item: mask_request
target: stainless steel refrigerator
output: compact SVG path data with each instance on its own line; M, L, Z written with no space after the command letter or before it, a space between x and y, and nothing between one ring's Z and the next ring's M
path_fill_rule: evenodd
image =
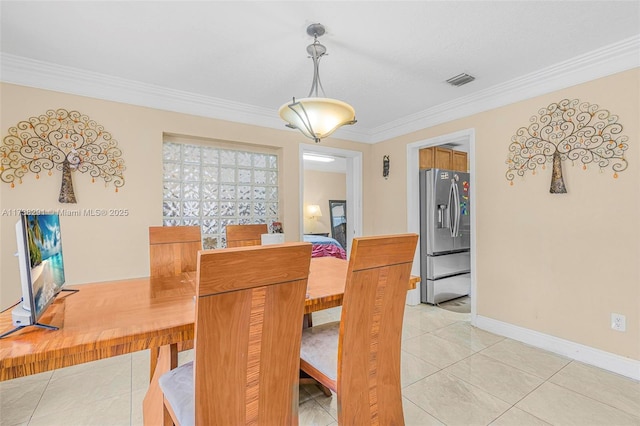
M423 303L435 304L470 294L470 211L471 205L468 173L441 169L420 170L420 220L421 232L420 236L421 256L421 299Z

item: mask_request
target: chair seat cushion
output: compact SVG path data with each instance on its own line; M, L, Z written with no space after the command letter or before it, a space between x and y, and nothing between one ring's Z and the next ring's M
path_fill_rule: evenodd
M195 425L195 409L194 394L195 388L194 379L193 362L189 362L175 369L171 370L160 377L159 384L164 396L173 410L178 422L182 426Z
M338 345L340 323L339 321L311 327L303 330L301 346L301 359L314 367L324 375L336 383L337 379L337 367Z

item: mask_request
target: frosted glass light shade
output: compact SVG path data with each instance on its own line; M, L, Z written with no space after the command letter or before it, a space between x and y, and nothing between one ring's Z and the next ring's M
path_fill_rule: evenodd
M348 103L330 98L310 97L308 98L302 98L286 104L280 107L279 112L280 117L288 123L287 127L298 129L306 136L318 142L329 135L342 126L356 123L354 110Z

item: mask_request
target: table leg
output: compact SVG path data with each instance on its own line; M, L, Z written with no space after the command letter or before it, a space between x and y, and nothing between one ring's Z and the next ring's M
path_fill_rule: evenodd
M163 395L159 386L159 378L168 371L177 367L178 354L177 347L177 343L156 348L151 348L151 361L150 370L152 374L148 390L143 401L143 421L145 426L153 426L163 424L163 416L164 408Z
M333 394L330 389L319 382L314 378L310 376L304 371L300 370L299 384L304 385L310 384L311 385L315 385L322 391L325 396L329 397Z
M304 314L303 321L303 329L305 328L309 328L313 326L312 319L312 313L307 313L309 314Z
M158 359L160 351L160 347L153 347L149 349L150 353L150 371L149 378L150 382L152 381L158 361Z

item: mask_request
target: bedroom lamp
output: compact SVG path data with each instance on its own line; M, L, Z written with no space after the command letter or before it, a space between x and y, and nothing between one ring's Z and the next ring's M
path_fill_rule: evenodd
M322 217L322 213L319 205L308 205L307 208L307 214L311 219L315 219L318 217Z
M310 232L314 232L317 224L317 219L318 217L322 217L322 213L319 205L315 205L309 204L306 208L307 216L312 220L311 225L312 231Z
M287 122L286 127L300 130L305 136L312 139L317 143L322 139L330 135L341 126L356 124L354 108L342 101L325 97L318 97L318 88L320 88L322 95L326 96L320 80L319 71L319 59L326 54L326 47L318 42L318 38L325 33L325 27L320 23L308 25L307 34L314 37L314 42L307 46L306 50L313 60L314 68L313 80L308 97L299 99L293 98L292 102L282 105L279 110L280 117Z

